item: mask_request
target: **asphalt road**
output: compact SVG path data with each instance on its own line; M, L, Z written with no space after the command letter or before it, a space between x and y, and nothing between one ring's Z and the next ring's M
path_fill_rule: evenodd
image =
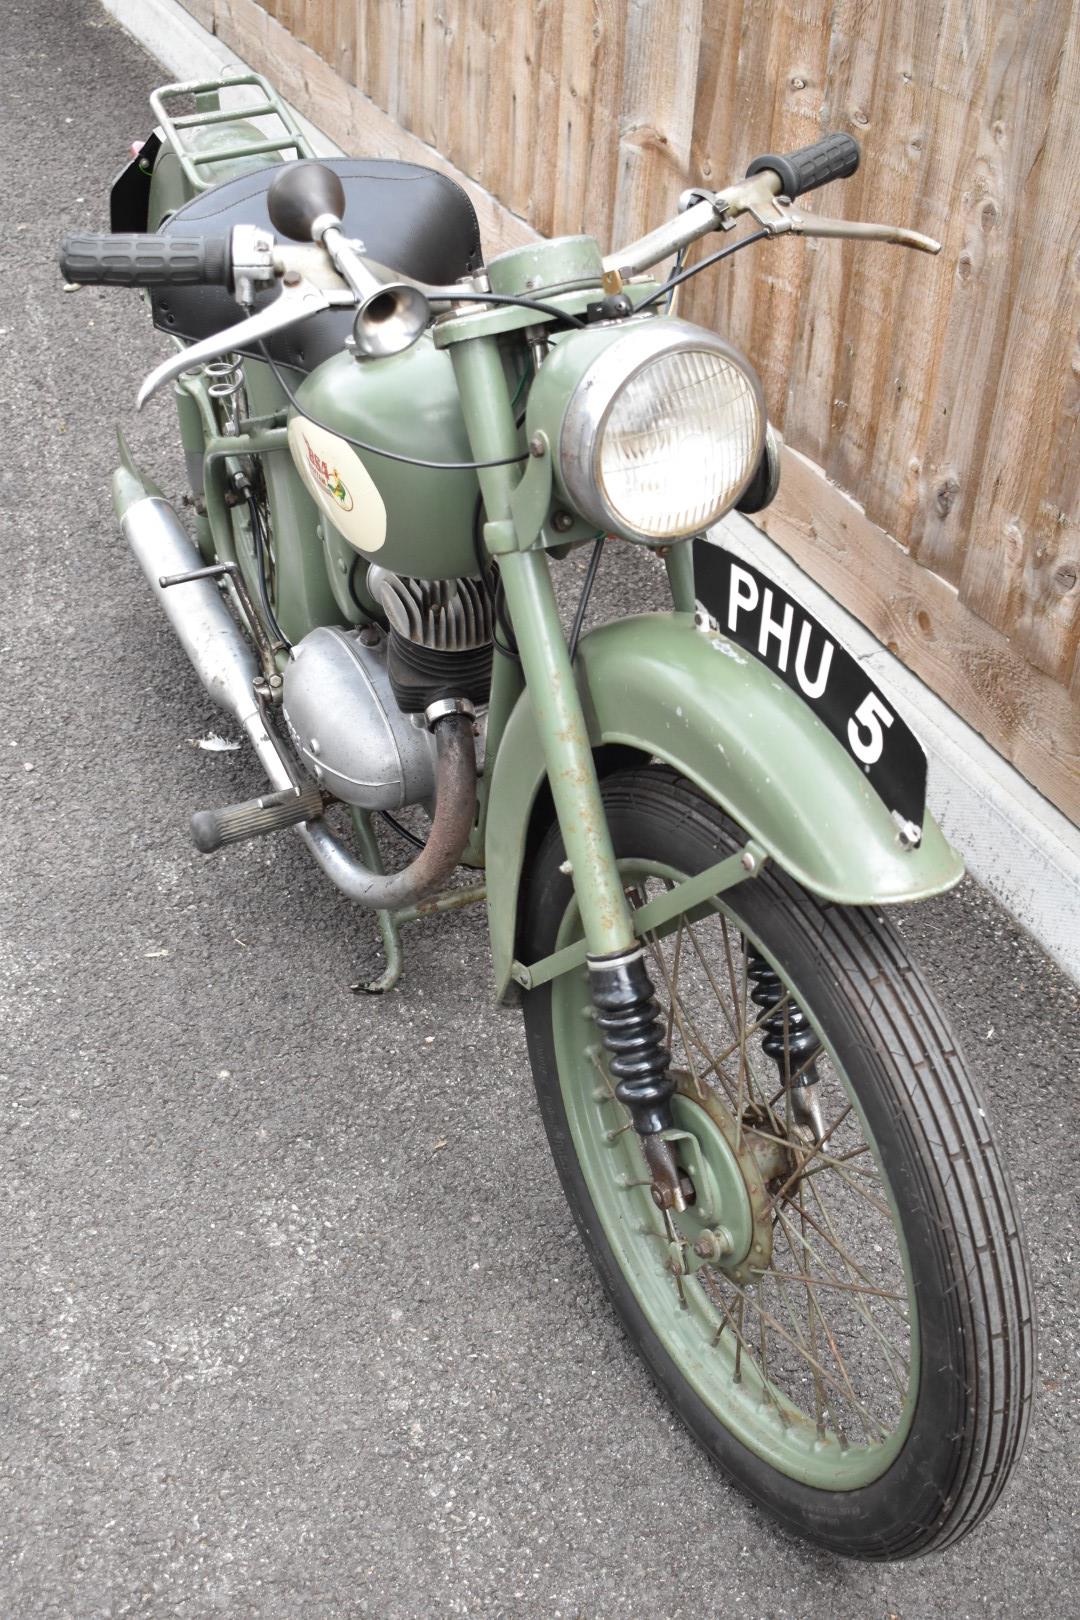
M719 1479L654 1394L600 1297L556 1185L537 1117L517 1014L493 1008L482 914L414 927L403 987L379 1002L351 997L346 986L378 963L376 930L317 879L299 845L284 837L207 860L193 854L185 828L191 808L247 796L259 781L243 755L203 753L190 741L220 728L116 534L106 489L118 421L173 493L180 488L167 400L135 422L133 389L162 349L133 294L62 291L52 256L64 228L104 226L106 185L147 120L156 66L89 0L9 0L0 17L0 148L5 153L0 262L5 520L0 598L3 960L0 1221L0 1613L4 1616L351 1616L678 1617L957 1616L1077 1613L1076 1071L1080 1023L1076 991L976 885L910 913L905 932L950 1007L1007 1143L1027 1222L1042 1318L1038 1416L1023 1466L992 1520L948 1556L884 1569L840 1562L787 1539ZM620 574L615 606L655 590L642 561Z

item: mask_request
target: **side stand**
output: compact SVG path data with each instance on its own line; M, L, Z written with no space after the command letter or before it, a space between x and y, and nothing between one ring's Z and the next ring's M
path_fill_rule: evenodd
M400 926L394 913L380 909L375 913L382 941L386 962L385 969L380 976L369 981L362 980L350 987L357 994L379 995L392 990L400 980L404 965ZM382 875L385 870L372 824L371 812L355 808L351 812L354 832L361 859L370 870Z
M381 975L369 981L360 981L351 987L356 994L381 995L395 988L403 973L404 957L401 929L406 923L460 909L486 900L486 887L481 881L470 885L447 889L395 912L380 910L375 912L381 936L387 965ZM355 808L351 812L356 840L361 858L369 869L380 874L385 870L375 835L370 812Z

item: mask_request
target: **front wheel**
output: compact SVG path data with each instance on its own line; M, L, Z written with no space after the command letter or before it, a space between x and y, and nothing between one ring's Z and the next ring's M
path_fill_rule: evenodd
M655 1208L642 1150L603 1063L585 969L564 975L525 997L527 1039L542 1115L567 1198L606 1289L652 1375L700 1442L739 1487L796 1531L839 1553L868 1558L905 1558L955 1542L990 1510L1020 1453L1029 1417L1034 1348L1029 1278L1017 1214L977 1093L932 998L885 919L864 910L824 905L769 868L647 943L647 959L672 1051L674 1147L695 1195L680 1215ZM739 848L739 831L690 785L665 768L648 766L607 779L603 796L626 891L634 906ZM551 830L532 868L526 902L526 960L534 960L580 936L580 925L558 829Z

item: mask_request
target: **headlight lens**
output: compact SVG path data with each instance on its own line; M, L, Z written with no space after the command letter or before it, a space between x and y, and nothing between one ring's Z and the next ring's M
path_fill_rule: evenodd
M735 502L759 463L766 419L759 382L746 361L714 334L678 320L655 319L628 329L624 337L608 346L586 371L568 404L560 438L560 472L570 498L588 518L629 537L658 542L695 533L717 521Z

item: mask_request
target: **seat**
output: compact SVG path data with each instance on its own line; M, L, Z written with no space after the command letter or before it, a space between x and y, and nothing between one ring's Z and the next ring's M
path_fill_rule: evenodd
M362 239L369 257L418 281L446 284L478 269L482 263L479 228L471 200L453 180L428 167L392 160L342 158L326 162L340 177L347 199L343 225L348 236ZM279 169L276 164L226 182L196 196L160 227L162 233L180 232L225 235L237 224L253 224L271 231L265 193ZM245 312L225 288L186 286L152 290L153 323L168 334L194 342L244 319ZM352 310L326 310L269 339L268 349L278 363L306 373L340 350L353 322ZM276 289L266 289L255 296L258 307L276 296ZM261 358L256 349L248 355Z

